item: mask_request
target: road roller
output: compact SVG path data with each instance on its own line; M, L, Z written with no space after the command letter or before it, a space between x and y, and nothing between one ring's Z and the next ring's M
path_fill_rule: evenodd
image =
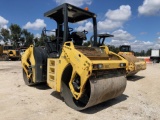
M129 45L121 45L119 48L119 50L118 55L119 55L128 61L128 63L126 67L126 77L132 76L136 74L138 72L142 70L145 70L146 68L146 61L144 59L140 59L134 56L134 54L131 50L131 46ZM108 34L97 34L98 39L97 44L97 46L101 46L106 44L104 43L106 38L110 37L114 37L114 35ZM92 36L90 40L91 46L93 46L94 40L92 38L94 37Z
M126 69L127 71L126 76L129 77L127 76L132 76L136 74L138 72L142 70L145 70L146 68L146 61L143 59L139 59L135 57L133 52L131 50L131 46L129 45L121 45L119 48L119 53L117 53L128 61L128 65Z
M96 14L91 12L87 9L82 9L67 3L61 5L44 13L44 16L54 20L57 27L51 31L50 31L45 28L42 30L42 34L44 37L45 47L30 45L23 55L21 60L23 71L23 76L25 84L31 86L39 83L46 82L48 85L50 87L60 94L63 98L65 103L70 107L76 110L80 111L90 107L122 95L126 87L126 67L128 64L127 60L115 53L110 51L107 46L101 45L101 47L98 43L98 38L101 37L102 38L106 36L106 34L97 34L97 27ZM78 29L74 29L74 26L81 24L87 20L92 24L91 31L87 30L78 31ZM90 47L82 45L90 34L94 34L89 38L93 41L93 45ZM53 40L47 33L55 32L54 33L55 36Z

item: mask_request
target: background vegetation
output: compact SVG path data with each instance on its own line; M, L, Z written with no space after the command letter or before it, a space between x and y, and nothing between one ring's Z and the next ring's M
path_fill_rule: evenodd
M0 32L3 37L4 37L4 41L6 45L7 44L9 39L10 41L10 42L15 48L24 47L28 47L32 44L34 44L36 46L44 46L44 40L43 42L44 37L42 33L40 37L41 38L35 37L33 36L35 35L27 31L27 29L22 29L19 25L15 24L11 24L9 27L10 31L7 29L2 28ZM151 49L149 49L146 51L142 50L141 52L137 52L131 51L137 56L150 56L151 52ZM118 53L119 52L119 48L112 45L107 45L111 51L116 52L114 53ZM90 41L84 43L84 46L86 46L90 45ZM54 35L52 35L51 38L54 38Z

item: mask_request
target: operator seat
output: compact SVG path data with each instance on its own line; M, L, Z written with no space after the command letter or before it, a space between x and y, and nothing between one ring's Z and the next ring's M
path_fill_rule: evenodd
M49 38L47 39L46 40L45 47L46 51L48 54L49 58L55 57L54 58L59 56L59 52L58 54L56 43L58 41L54 40L52 42Z
M84 40L88 39L86 38L86 34L82 32L72 32L71 35L73 39L74 45L77 45L82 46L83 40Z

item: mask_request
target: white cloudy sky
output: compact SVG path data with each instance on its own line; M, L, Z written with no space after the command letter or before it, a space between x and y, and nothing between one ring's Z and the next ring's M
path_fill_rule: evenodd
M20 25L22 28L26 29L35 34L35 36L40 36L42 28L46 27L51 29L55 29L56 25L52 23L53 21L49 19L43 17L43 13L65 2L67 2L83 8L88 6L90 11L95 12L97 16L98 33L109 33L115 36L105 43L112 45L118 46L123 44L127 44L131 45L133 50L137 51L146 50L150 48L160 48L160 22L159 24L160 18L160 0L138 0L134 2L130 0L116 1L112 1L106 0L101 2L94 0L60 0L38 1L39 2L29 0L27 1L23 1L17 0L17 3L11 1L9 6L7 1L3 1L0 5L0 28L4 28L8 29L9 25L13 23ZM75 30L83 30L92 31L92 26L93 26L91 21L85 21L76 25ZM11 9L6 9L8 7Z

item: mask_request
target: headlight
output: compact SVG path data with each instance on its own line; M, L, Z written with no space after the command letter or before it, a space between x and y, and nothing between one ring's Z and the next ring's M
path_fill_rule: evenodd
M126 63L120 63L120 67L125 67L126 65Z
M102 69L103 68L103 64L93 64L93 69Z
M103 64L98 64L98 68L100 69L103 68Z

